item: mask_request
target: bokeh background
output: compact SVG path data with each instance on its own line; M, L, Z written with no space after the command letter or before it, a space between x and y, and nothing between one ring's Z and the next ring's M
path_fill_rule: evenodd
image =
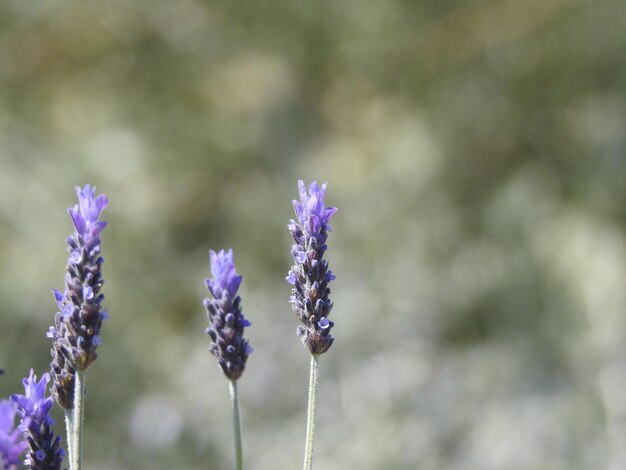
M50 343L44 336L56 309L50 289L63 287L66 237L73 230L65 209L76 201L73 186L90 183L109 196L103 243L106 306L112 315L103 328L100 358L88 373L86 467L94 470L231 469L231 426L226 382L207 348L203 279L209 275L208 248L233 247L241 275L244 312L254 325L247 332L255 351L240 382L247 467L254 470L298 468L302 463L308 358L295 333L297 322L287 301L291 241L286 228L298 179L328 181L327 202L341 209L334 218L327 256L337 279L333 284L335 345L322 359L316 461L319 469L625 469L626 461L626 3L621 0L586 2L578 0L408 0L110 1L104 2L3 0L0 4L0 368L0 397L16 391L31 366L40 373L48 369Z

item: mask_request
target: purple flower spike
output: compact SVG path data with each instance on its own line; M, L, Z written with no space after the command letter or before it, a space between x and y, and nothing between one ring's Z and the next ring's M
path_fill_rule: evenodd
M25 392L24 395L15 394L11 396L11 400L15 405L21 420L19 427L27 444L25 465L34 470L60 470L64 454L61 444L61 437L53 435L52 428L54 420L48 415L53 403L52 397L47 397L47 387L50 377L46 372L39 381L31 368L29 377L25 378L23 382Z
M328 222L338 209L325 206L324 199L327 184L325 182L320 188L316 182L311 182L308 192L304 183L301 179L298 183L300 201L292 201L297 220L290 220L288 227L295 242L291 251L294 263L286 278L287 282L293 286L290 301L292 307L303 326L298 326L297 332L304 345L314 355L322 354L330 348L334 340L330 333L334 323L327 318L333 305L329 298L330 290L327 284L335 278L323 256L327 248L326 243L327 233L331 228Z
M16 412L14 404L7 400L0 400L0 469L5 470L17 470L20 461L20 457L26 448L27 444L23 439L22 433L15 425L15 418Z
M101 341L100 332L103 320L108 317L101 305L104 298L100 291L104 282L101 272L102 263L100 233L106 226L106 222L98 219L108 203L106 195L95 196L95 189L88 184L83 188L76 188L79 204L67 209L76 230L67 240L69 257L67 263L66 286L64 293L53 288L53 293L58 309L53 326L46 335L53 340L51 370L53 382L53 394L58 404L66 409L73 409L73 400L74 378L76 370L86 370L97 358L96 350Z
M227 251L221 250L217 253L210 251L211 271L213 278L205 281L208 288L214 299L204 299L204 304L207 310L210 327L205 330L212 340L208 348L217 359L219 364L227 378L234 381L240 377L244 370L247 359L252 350L247 340L243 338L244 328L250 326L250 322L245 318L241 311L241 298L236 294L243 278L236 274L232 249Z

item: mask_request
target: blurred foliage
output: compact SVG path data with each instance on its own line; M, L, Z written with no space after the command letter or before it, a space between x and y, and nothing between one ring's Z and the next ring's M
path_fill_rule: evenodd
M303 446L308 359L294 332L297 323L287 303L290 240L286 228L298 179L328 181L327 202L340 208L329 239L328 258L337 277L333 288L336 345L322 359L316 466L322 469L626 469L626 365L626 248L626 4L622 1L509 0L271 1L120 1L99 2L7 0L0 2L0 363L0 397L16 391L31 365L39 373L47 370L49 342L44 336L56 309L49 288L63 286L66 238L73 229L64 209L74 203L73 186L89 182L110 197L103 242L106 305L112 318L105 323L99 361L88 372L86 459L91 470L231 468L231 434L226 381L206 349L203 279L209 275L207 250L232 246L243 283L242 298L254 352L240 384L246 458L250 469L298 468Z

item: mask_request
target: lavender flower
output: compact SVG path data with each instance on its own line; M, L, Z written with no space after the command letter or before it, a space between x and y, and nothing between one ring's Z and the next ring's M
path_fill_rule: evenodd
M58 403L66 409L72 409L74 384L76 370L85 371L97 358L96 350L101 341L100 332L102 323L108 316L106 311L102 310L101 303L104 297L100 292L104 281L101 274L102 259L99 234L106 227L106 222L98 220L108 203L105 195L95 196L95 189L88 184L83 188L76 187L79 204L67 209L75 227L75 231L67 240L69 256L67 264L66 287L64 294L53 288L53 293L59 309L55 316L55 324L46 335L53 340L51 371L54 382L54 396Z
M45 372L38 383L37 378L32 369L29 376L23 380L25 395L13 394L10 399L16 405L21 421L19 427L27 443L27 454L24 464L34 470L60 470L64 454L61 444L61 437L53 435L52 428L54 421L49 415L53 402L52 398L46 397L47 385L50 379L50 375Z
M217 253L210 250L211 271L213 278L205 281L208 289L214 298L204 300L211 326L205 330L212 340L208 349L213 353L227 378L233 381L237 380L243 373L248 356L252 350L247 340L243 338L244 328L252 325L241 312L241 298L236 294L243 278L236 274L232 249L227 251L221 250Z
M327 318L333 305L329 298L330 290L327 284L336 278L328 268L328 262L322 258L327 248L326 242L327 232L332 229L327 223L338 209L324 206L324 196L327 184L325 182L320 188L315 181L311 183L307 192L304 182L301 179L298 183L299 189L300 201L293 201L297 221L291 218L288 228L295 241L291 251L294 263L286 279L293 286L290 302L297 317L304 326L298 326L297 333L304 345L314 355L322 354L330 348L334 340L330 333L334 323Z
M15 417L16 411L13 403L7 400L0 400L0 470L16 470L18 466L20 458L26 447L26 443L22 437L22 433L15 426Z

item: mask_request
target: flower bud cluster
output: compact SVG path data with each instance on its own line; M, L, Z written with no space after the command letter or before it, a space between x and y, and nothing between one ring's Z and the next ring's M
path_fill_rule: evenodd
M326 248L327 233L331 228L328 222L338 209L324 206L325 183L320 188L315 181L310 184L308 192L303 181L298 181L300 201L292 201L297 220L290 220L288 227L295 242L291 251L294 263L286 279L293 286L290 302L297 317L303 325L297 327L297 333L304 345L314 355L322 354L330 348L334 340L330 333L334 323L328 319L333 304L329 299L330 291L328 283L336 278L328 268L328 263L323 258Z
M208 348L216 358L226 377L232 380L237 380L243 373L247 359L252 350L248 342L243 336L245 327L250 326L250 322L245 318L241 310L241 298L236 294L243 278L236 274L232 249L226 251L221 250L217 253L210 250L211 272L213 277L205 281L208 288L214 299L206 298L204 301L210 325L206 330L212 341Z

